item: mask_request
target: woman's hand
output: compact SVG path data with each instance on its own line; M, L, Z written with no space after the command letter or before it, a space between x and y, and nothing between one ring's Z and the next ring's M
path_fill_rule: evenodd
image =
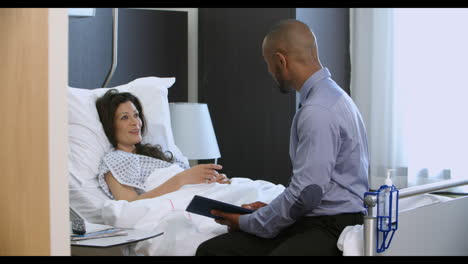
M176 175L179 179L182 185L190 184L211 183L223 180L222 176L220 176L224 174L219 174L216 170L222 169L222 165L212 164L199 164Z
M222 184L230 184L231 182L231 180L224 174L218 174L217 178L216 178L215 182Z
M247 204L242 204L241 207L252 210L258 210L258 209L268 205L268 204L258 201L253 203Z

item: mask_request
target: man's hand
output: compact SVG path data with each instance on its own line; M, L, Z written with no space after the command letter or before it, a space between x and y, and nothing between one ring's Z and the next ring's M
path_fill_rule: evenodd
M226 225L228 228L228 232L236 231L240 229L239 226L239 218L240 214L238 214L228 213L216 210L211 210L210 214L217 216L222 217L222 219L215 219L216 223L223 225Z
M228 213L216 210L211 210L210 214L221 217L223 218L221 219L214 220L219 224L228 226L228 230L229 232L236 231L240 229L239 224L239 220L240 214ZM241 207L255 211L256 210L260 208L268 205L268 204L258 201L253 203L247 204L243 204Z

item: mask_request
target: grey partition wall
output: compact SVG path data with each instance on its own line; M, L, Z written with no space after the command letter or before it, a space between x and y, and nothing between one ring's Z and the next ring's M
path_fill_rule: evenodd
M312 29L316 36L320 59L324 67L328 67L331 71L332 77L343 90L350 94L350 51L349 46L350 42L349 27L349 8L297 8L296 13L296 17L308 25Z
M169 90L169 101L187 101L188 93L188 29L186 12L119 8L118 20L118 64L114 74L108 85L110 87L127 83L138 78L151 76L164 77L176 77L176 82ZM97 8L95 17L87 18L69 18L69 86L90 89L101 87L111 67L112 55L112 10L108 8Z

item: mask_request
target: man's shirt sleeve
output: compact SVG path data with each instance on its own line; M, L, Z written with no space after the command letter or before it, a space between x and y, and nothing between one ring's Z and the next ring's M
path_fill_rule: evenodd
M270 238L274 237L283 229L294 223L298 218L311 211L320 204L324 193L327 191L338 153L340 144L340 138L339 127L332 115L327 109L319 106L303 106L297 120L297 133L298 141L295 151L294 160L292 160L293 172L289 186L267 206L261 208L251 214L240 216L239 221L240 229L244 231L261 237Z

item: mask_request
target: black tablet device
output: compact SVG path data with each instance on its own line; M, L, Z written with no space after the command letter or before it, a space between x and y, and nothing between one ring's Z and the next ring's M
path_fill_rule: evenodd
M219 201L200 196L196 195L194 197L186 209L186 211L197 214L217 219L221 219L221 217L215 216L210 213L211 210L217 210L229 213L245 214L249 214L253 212L253 210L248 209L237 206Z

